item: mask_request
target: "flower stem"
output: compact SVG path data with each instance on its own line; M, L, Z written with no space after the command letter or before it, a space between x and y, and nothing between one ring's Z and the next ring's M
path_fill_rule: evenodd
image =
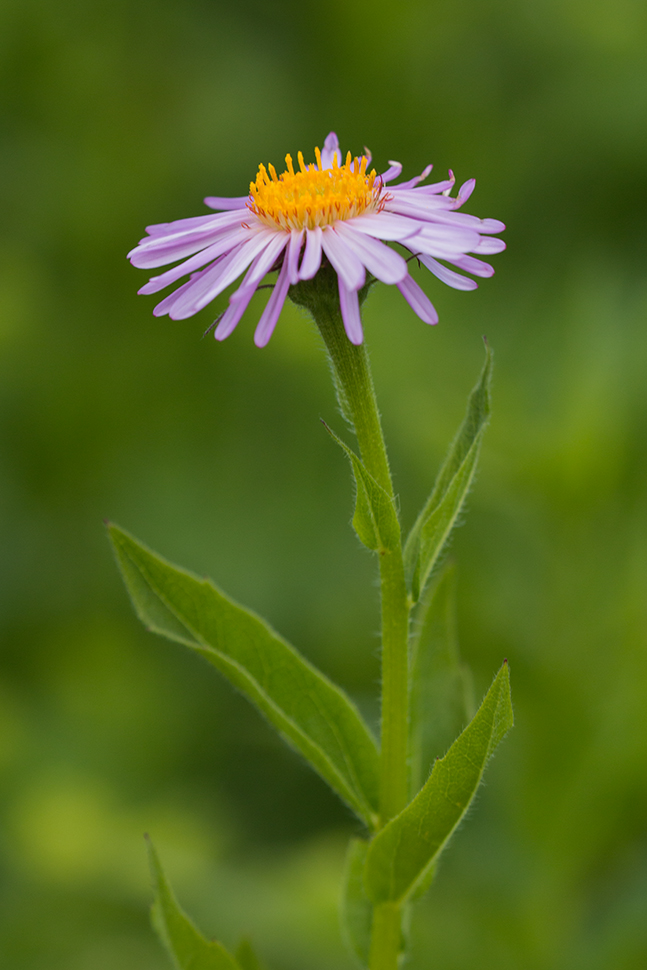
M382 627L382 670L380 808L380 827L405 808L407 802L407 792L409 713L408 652L409 608L401 546L380 553L380 572ZM363 462L370 473L394 500L394 492L366 348L351 344L346 335L339 310L330 300L315 306L309 305L328 350L342 411L354 426ZM370 966L371 970L396 970L401 946L401 911L398 905L377 906L374 913Z

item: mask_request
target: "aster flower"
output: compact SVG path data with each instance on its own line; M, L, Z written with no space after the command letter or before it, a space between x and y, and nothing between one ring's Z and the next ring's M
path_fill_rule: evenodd
M315 149L316 163L306 165L300 151L296 172L290 155L286 156L287 169L279 176L273 166L261 166L248 196L235 198L208 197L203 202L217 213L147 227L147 235L128 255L134 266L149 269L184 260L161 275L153 277L138 293L153 294L188 275L190 279L155 306L154 315L183 319L198 313L244 273L244 278L217 323L214 336L221 341L233 332L266 274L278 268L278 278L255 331L255 344L263 347L271 337L290 287L315 276L326 260L337 274L341 315L350 342L360 345L363 338L358 295L369 277L396 286L417 315L429 325L439 322L435 307L410 274L407 258L385 243L399 243L410 259L413 255L441 281L457 289L471 290L478 284L445 264L479 277L490 277L495 270L480 258L505 250L505 242L492 237L506 228L499 220L478 218L458 211L472 194L476 180L470 179L451 197L455 180L451 170L447 180L423 186L432 169L431 164L416 178L394 185L388 185L401 174L402 166L394 161L382 176L369 169L371 153L353 158L349 152L343 162L336 134L330 132L321 151Z

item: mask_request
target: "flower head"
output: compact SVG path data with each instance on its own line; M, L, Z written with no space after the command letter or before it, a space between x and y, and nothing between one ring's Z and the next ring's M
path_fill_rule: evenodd
M235 329L266 273L278 269L278 278L255 331L255 343L262 347L269 341L291 285L313 278L326 260L337 274L341 313L347 335L354 344L363 340L358 293L365 285L367 272L376 279L396 286L419 317L428 324L438 323L438 316L430 300L409 273L407 258L385 243L395 242L442 281L457 289L475 289L478 283L448 267L445 263L478 277L492 276L494 269L478 257L503 251L506 243L492 236L506 228L499 220L478 218L458 211L471 195L475 182L469 179L452 198L454 176L434 184L422 185L433 167L428 166L419 177L387 187L401 172L402 166L394 161L382 176L369 169L371 158L367 151L360 157L342 156L335 133L328 134L322 151L315 149L316 162L306 165L299 151L297 171L290 155L286 155L286 171L279 176L273 166L261 166L246 198L205 198L205 204L218 213L147 227L148 234L128 256L134 266L148 269L184 260L147 283L139 293L152 294L188 275L190 279L156 305L154 313L182 320L200 311L245 272L215 328L216 339L223 340Z

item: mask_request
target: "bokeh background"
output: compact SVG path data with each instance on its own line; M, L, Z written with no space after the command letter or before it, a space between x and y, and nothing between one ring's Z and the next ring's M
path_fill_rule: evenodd
M345 841L356 825L327 789L215 673L179 647L146 634L132 613L103 534L102 518L112 518L170 559L214 578L235 597L261 612L376 717L378 606L372 560L349 529L352 504L348 465L318 423L321 416L342 431L318 337L302 314L288 306L269 346L261 352L251 342L260 302L224 345L200 337L225 300L186 322L153 319L154 298L134 295L147 277L124 260L146 224L202 213L205 194L243 195L261 160L280 164L286 151L310 153L334 127L346 149L370 145L379 168L395 156L409 178L431 160L440 178L450 165L460 180L478 177L469 211L506 220L509 251L495 258L497 275L474 293L458 293L421 276L442 317L434 329L419 322L392 287L374 290L364 320L406 525L423 500L481 365L483 332L497 353L494 411L466 524L457 535L460 643L481 695L505 655L511 662L517 725L491 766L476 808L447 853L433 889L415 913L413 970L637 970L647 965L647 284L645 279L647 124L647 7L639 0L488 0L327 3L185 0L2 0L0 7L0 195L0 388L2 525L0 723L0 963L17 970L163 970L168 964L148 925L149 882L142 834L152 833L182 902L204 929L230 945L249 933L272 970L349 970L337 929L336 902Z

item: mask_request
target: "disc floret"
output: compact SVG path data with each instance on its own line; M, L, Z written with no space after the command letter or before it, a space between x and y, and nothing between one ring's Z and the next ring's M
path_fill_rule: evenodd
M338 155L334 154L331 168L323 168L320 150L315 148L316 164L305 165L302 152L298 153L299 170L295 172L292 157L286 154L286 171L279 176L272 164L267 167L261 164L255 181L251 183L248 207L262 222L273 228L278 227L286 231L306 229L310 230L350 219L363 213L379 210L382 184L374 169L367 173L368 157L353 158L348 151L344 165L338 165Z

